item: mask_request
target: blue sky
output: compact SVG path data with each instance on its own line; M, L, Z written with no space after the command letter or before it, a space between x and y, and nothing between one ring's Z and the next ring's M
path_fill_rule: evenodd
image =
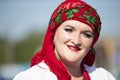
M59 3L63 1L64 0L20 0L22 1L14 0L0 0L0 37L4 37L8 39L13 41L22 39L23 38L30 32L34 30L41 31L43 28L46 29L51 15L53 11L57 6ZM96 8L101 18L102 24L101 38L102 37L109 37L118 36L119 38L120 32L119 33L120 28L119 20L120 18L120 0L83 0L85 1L91 5L95 8Z

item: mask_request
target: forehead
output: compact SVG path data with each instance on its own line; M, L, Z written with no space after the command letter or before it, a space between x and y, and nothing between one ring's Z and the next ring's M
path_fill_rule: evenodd
M68 25L76 29L84 29L82 30L86 29L92 31L92 28L88 25L82 22L75 20L68 20L64 22L63 22L59 27L63 28Z

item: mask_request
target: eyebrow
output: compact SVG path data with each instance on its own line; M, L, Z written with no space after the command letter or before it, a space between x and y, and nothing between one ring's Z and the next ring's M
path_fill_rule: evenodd
M89 30L85 30L82 32L89 32L93 34L93 32Z
M70 25L66 25L65 27L70 27L74 29L76 29L74 27ZM94 33L92 31L88 30L84 30L85 32L89 32Z
M93 32L89 30L85 30L82 32L88 32L94 35L94 32ZM66 25L65 27L69 27L75 30L75 28L74 27L70 25Z
M73 29L76 29L74 27L70 25L66 25L65 27L69 27Z

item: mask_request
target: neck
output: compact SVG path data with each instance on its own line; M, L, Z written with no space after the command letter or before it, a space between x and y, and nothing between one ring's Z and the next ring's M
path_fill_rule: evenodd
M71 76L71 80L83 80L82 73L80 67L79 65L79 67L75 67L67 66L67 68Z
M75 67L67 66L67 70L68 70L71 76L76 77L81 77L81 70L79 65L79 67Z

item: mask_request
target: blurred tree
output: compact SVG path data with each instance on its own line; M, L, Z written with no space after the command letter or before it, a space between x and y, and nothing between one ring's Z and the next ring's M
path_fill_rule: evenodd
M16 45L15 54L15 61L18 62L29 62L31 58L38 49L40 49L42 41L43 41L44 33L39 34L34 32L32 33L24 40L18 44Z
M22 41L15 44L12 43L4 38L1 39L0 37L0 65L2 64L11 63L15 63L13 62L19 63L30 62L31 57L33 56L36 51L38 51L38 49L40 49L43 39L44 35L44 31L43 33L44 29L43 31L39 33L37 32L31 32L25 39L21 40Z
M4 47L5 41L2 39L0 39L0 64L3 62L5 62L4 57L4 53L3 55L4 51Z
M10 43L7 39L0 39L0 64L7 63L13 63L14 61L14 45Z

